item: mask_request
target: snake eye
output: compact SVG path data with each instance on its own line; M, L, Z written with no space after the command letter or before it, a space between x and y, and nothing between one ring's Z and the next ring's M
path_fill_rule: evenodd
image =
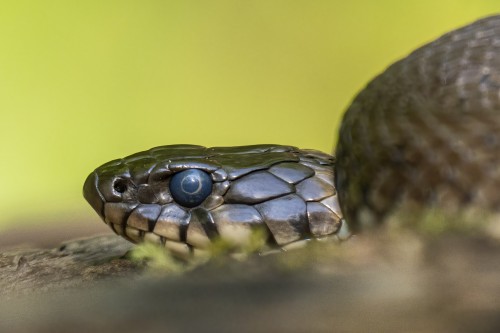
M119 178L118 180L117 178L113 184L113 188L116 192L120 193L124 193L127 189L127 187L126 180Z
M212 181L210 176L206 173L197 169L189 169L175 174L171 177L170 184L170 191L174 200L181 205L189 208L197 206L205 200L212 191Z

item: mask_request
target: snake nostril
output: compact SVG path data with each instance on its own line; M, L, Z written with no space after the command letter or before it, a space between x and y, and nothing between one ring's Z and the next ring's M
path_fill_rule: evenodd
M116 192L121 193L122 193L126 192L128 187L125 180L123 179L118 179L114 181L113 188Z

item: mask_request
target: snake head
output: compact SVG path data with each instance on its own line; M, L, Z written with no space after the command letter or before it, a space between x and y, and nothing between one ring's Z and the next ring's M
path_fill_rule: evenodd
M116 233L135 243L146 240L158 243L178 254L187 255L198 249L206 249L214 238L219 237L238 243L244 242L254 229L264 230L267 244L282 247L299 240L329 236L337 233L342 223L333 183L333 157L324 153L287 146L265 145L208 148L192 145L171 145L158 147L120 159L111 161L99 167L86 178L83 191L85 198L104 221Z

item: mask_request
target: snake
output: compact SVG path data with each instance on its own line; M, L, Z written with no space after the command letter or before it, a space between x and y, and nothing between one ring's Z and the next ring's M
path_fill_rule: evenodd
M484 18L450 32L419 48L390 66L366 85L353 100L342 118L334 155L310 149L302 149L292 146L268 144L226 147L208 147L182 144L160 146L103 164L92 172L85 181L83 189L84 197L107 225L117 234L134 243L149 242L161 245L177 256L187 258L207 251L217 238L239 245L249 242L256 233L270 249L287 250L314 240L344 241L371 225L383 225L395 212L436 207L448 211L460 211L472 208L495 213L500 210L500 74L500 15Z

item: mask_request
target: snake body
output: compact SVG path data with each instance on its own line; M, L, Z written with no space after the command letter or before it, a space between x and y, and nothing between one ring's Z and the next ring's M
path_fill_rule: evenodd
M161 146L104 164L89 175L84 186L84 196L105 222L118 234L133 242L147 240L161 244L180 256L187 256L207 248L215 237L244 243L255 228L263 229L267 245L285 249L299 242L314 238L331 238L342 240L349 237L349 229L357 230L365 224L381 223L392 213L401 209L432 207L454 210L469 207L476 207L494 212L500 208L500 153L500 16L492 16L451 32L417 50L391 66L367 85L354 100L345 115L340 130L336 157L316 151L277 145L208 148L190 145ZM187 170L199 170L195 176L176 176ZM186 201L176 194L179 187L189 195Z
M500 209L500 82L500 16L491 16L446 34L434 41L418 49L402 60L395 63L372 81L354 100L345 114L340 131L337 148L336 183L343 213L354 231L366 224L382 223L395 211L407 209L419 210L423 207L434 207L447 211L464 211L471 207L494 213Z

